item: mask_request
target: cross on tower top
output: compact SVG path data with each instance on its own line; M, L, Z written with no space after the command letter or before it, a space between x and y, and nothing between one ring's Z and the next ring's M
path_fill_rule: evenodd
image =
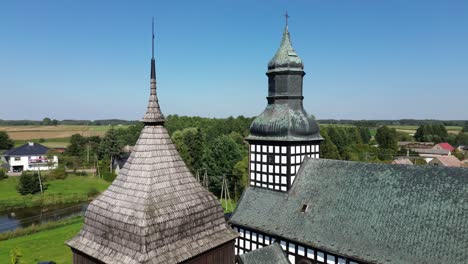
M287 11L285 12L286 26L288 25L288 20L290 16L289 16Z

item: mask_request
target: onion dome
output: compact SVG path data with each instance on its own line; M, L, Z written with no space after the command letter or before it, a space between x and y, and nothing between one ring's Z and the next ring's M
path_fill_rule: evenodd
M283 34L282 40L279 48L274 56L268 64L268 70L271 71L278 69L285 69L283 68L292 69L297 69L302 70L304 67L303 63L301 59L296 52L292 46L288 29L288 27L286 24Z
M319 127L313 117L307 114L303 107L303 77L305 73L303 70L303 62L292 47L289 33L287 24L286 25L280 47L268 65L267 75L269 79L269 93L267 98L268 104L266 108L252 123L250 129L250 134L246 140L276 140L280 141L289 140L295 141L312 140L320 140L324 139L320 136Z

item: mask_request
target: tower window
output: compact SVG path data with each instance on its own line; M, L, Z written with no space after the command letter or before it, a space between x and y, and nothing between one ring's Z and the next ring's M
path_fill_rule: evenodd
M308 208L308 205L307 204L303 204L301 210L302 214L303 213L307 212Z
M270 164L274 164L274 155L272 154L268 154L267 157L267 163Z

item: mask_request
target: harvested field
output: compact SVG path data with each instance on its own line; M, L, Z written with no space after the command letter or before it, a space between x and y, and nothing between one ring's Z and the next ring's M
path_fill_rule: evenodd
M18 140L46 139L61 138L68 138L75 134L80 134L83 136L100 136L104 135L106 131L111 127L109 126L0 126L0 131L6 131L12 140Z

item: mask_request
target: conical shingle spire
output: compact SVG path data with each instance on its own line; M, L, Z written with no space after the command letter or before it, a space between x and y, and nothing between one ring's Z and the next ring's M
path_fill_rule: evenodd
M226 224L222 207L218 199L198 182L185 164L164 125L164 118L160 111L156 94L155 65L153 56L151 67L151 93L147 112L143 120L145 125L129 158L112 183L106 190L89 204L84 217L84 224L79 234L67 242L74 252L75 263L101 263L124 264L152 264L185 263L190 259L210 252L228 243L234 244L234 239L239 235Z
M150 95L148 104L147 111L142 120L146 124L156 124L163 125L165 121L164 115L161 112L156 91L156 75L155 70L154 47L154 20L153 18L152 45L152 56L151 63L150 86Z

